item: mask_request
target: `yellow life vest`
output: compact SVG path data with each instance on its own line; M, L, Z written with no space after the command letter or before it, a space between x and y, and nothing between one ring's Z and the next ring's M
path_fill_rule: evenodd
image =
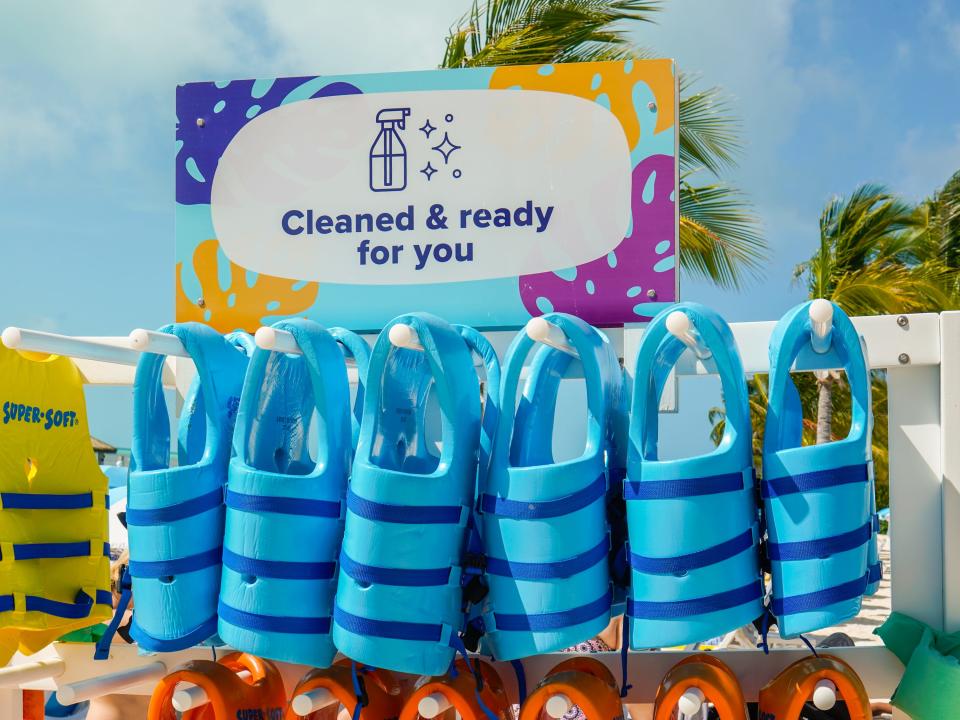
M88 429L81 373L70 358L20 353L0 347L0 667L19 649L25 655L38 651L65 633L107 620L112 616L112 597L109 589L108 480L100 470L93 452Z

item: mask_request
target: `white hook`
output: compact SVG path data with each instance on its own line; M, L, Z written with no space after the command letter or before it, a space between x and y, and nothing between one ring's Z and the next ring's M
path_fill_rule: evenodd
M57 701L64 705L72 705L93 698L118 692L142 683L159 680L166 674L166 665L161 662L154 662L143 666L60 686L57 691Z
M416 330L410 325L399 323L391 326L388 335L390 341L395 347L419 351L425 351Z
M699 334L692 324L687 314L682 311L678 310L667 315L666 328L671 334L686 345L700 360L706 360L710 358L712 353L703 343Z
M677 708L679 713L683 716L691 718L699 712L705 700L705 695L701 689L697 687L691 687L682 694L678 702Z
M823 679L817 683L813 692L812 699L813 703L817 709L824 711L829 711L834 707L837 701L837 689L835 684L828 679Z
M303 354L300 349L293 334L287 331L270 327L264 326L257 330L254 337L256 345L262 349L293 354Z
M192 683L186 682L179 682L177 686L171 700L174 709L180 712L186 712L209 702L209 698L203 688ZM252 676L249 670L242 670L236 673L237 677L244 681L249 680Z
M291 708L295 714L302 717L310 715L311 713L319 711L334 703L338 703L337 698L326 688L321 687L310 691L296 695L291 702Z
M420 700L418 704L418 714L427 720L431 720L445 712L452 706L447 697L442 692L434 692Z
M0 668L0 686L16 686L35 681L56 677L62 674L66 667L65 662L61 659L51 659L31 662Z
M10 349L68 356L74 358L128 365L136 365L140 355L128 348L124 338L80 338L10 326L2 332L2 343Z
M811 344L814 351L819 354L828 352L831 344L832 324L834 310L833 305L830 301L820 298L812 301L809 307L809 314L811 325Z
M189 354L178 337L169 333L159 332L139 328L132 331L129 335L130 347L141 352L148 352L163 355L190 358Z
M562 693L557 693L550 696L544 705L544 709L547 715L558 720L566 715L574 705L571 699L566 695Z
M578 359L579 353L567 340L566 336L562 329L542 317L535 317L528 321L525 328L525 332L531 339L559 350Z

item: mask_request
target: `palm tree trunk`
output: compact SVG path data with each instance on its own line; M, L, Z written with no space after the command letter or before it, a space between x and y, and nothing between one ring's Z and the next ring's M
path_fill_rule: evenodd
M832 398L833 379L829 374L825 377L818 380L818 399L816 444L829 443L832 439L832 417L833 413Z

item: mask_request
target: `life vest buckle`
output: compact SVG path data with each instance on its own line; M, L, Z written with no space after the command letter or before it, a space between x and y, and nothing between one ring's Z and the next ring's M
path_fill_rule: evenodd
M482 617L476 617L468 622L462 637L463 642L466 649L471 652L476 652L479 647L480 640L485 633L485 624Z

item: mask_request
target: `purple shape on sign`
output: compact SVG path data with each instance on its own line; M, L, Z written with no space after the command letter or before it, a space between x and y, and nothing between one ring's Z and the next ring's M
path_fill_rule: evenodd
M181 204L209 204L213 177L219 160L231 140L244 125L265 112L280 106L287 95L306 83L317 80L313 77L279 78L271 83L266 92L262 92L263 82L258 85L255 96L254 80L232 81L222 87L213 82L188 83L177 87L176 104L178 121L176 136L179 147L176 160L176 201ZM308 96L314 98L362 93L360 89L346 82L330 82ZM223 103L219 112L213 110L219 103Z
M578 266L575 272L545 272L519 277L519 290L525 308L533 317L543 314L543 307L551 307L555 311L571 313L590 323L600 325L646 321L656 314L662 303L675 301L675 267L658 272L653 267L676 253L675 241L675 206L671 195L674 190L674 157L665 155L653 155L640 162L633 170L631 199L633 220L631 233L610 254ZM653 197L646 203L643 197L645 186L653 173ZM658 254L655 249L663 240L669 240L670 247ZM654 303L649 314L642 312L646 303ZM655 292L654 298L647 295L651 289Z

